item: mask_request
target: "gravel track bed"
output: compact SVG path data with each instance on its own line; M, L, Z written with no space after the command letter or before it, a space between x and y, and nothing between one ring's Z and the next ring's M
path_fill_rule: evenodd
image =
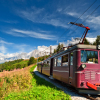
M65 87L58 83L53 81L53 80L50 79L46 76L42 74L37 71L37 66L34 70L34 73L38 76L42 78L51 83L62 90L67 94L71 95L71 99L74 100L90 100L86 98L81 96L81 95L78 94L70 90L66 87Z

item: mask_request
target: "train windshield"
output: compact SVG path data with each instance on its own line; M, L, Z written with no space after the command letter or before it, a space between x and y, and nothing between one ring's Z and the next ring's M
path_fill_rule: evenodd
M93 64L98 63L98 52L96 51L91 51L85 50L81 50L81 62L84 63L95 63Z

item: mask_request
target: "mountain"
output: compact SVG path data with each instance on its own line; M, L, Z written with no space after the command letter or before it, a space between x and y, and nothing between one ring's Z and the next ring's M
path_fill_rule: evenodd
M5 63L3 62L11 61L19 59L29 59L31 57L35 57L36 58L42 56L51 54L50 53L50 45L48 50L45 49L48 47L44 46L37 46L39 47L37 51L36 49L28 53L22 53L18 54L20 53L9 54L3 55L5 54L0 53L0 63ZM77 38L73 39L73 37L71 41L67 41L67 44L66 42L64 46L68 46L73 45L79 43L80 39L81 38ZM87 38L87 40L91 43L92 43L97 39L95 38ZM52 45L52 53L54 50L57 46L58 45L54 45L53 47ZM42 50L46 50L46 54L44 51ZM41 52L40 53L40 51L41 51ZM48 53L47 54L47 52L48 52Z
M34 57L37 58L37 56L40 57L40 56L44 56L45 54L40 52L40 51L35 49L35 50L28 53L21 53L21 54L17 54L10 57L7 57L7 56L2 56L0 57L0 63L3 63L9 61L17 60L17 59L29 59L30 57ZM46 53L47 56L49 53ZM38 55L37 55L38 54Z

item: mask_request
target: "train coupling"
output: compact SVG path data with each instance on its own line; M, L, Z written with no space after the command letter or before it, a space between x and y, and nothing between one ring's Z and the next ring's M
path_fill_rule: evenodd
M91 88L95 90L100 91L100 87L96 87L98 86L92 84L88 82L86 82L86 85Z

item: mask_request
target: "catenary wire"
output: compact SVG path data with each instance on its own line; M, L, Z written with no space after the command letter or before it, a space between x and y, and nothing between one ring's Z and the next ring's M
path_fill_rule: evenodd
M82 24L95 12L100 6L100 5L87 17L83 22L82 20ZM79 27L78 27L72 32L70 33L74 33ZM67 36L73 36L71 35L73 34L69 35ZM66 40L65 38L64 42Z
M78 21L80 17L81 18L85 12L88 12L86 11L90 9L89 8L93 6L93 4L98 0L96 0L83 12L75 21L76 23L77 19ZM68 29L71 29L69 28L73 26L74 25L70 25L64 32L58 39L58 40L65 34Z

